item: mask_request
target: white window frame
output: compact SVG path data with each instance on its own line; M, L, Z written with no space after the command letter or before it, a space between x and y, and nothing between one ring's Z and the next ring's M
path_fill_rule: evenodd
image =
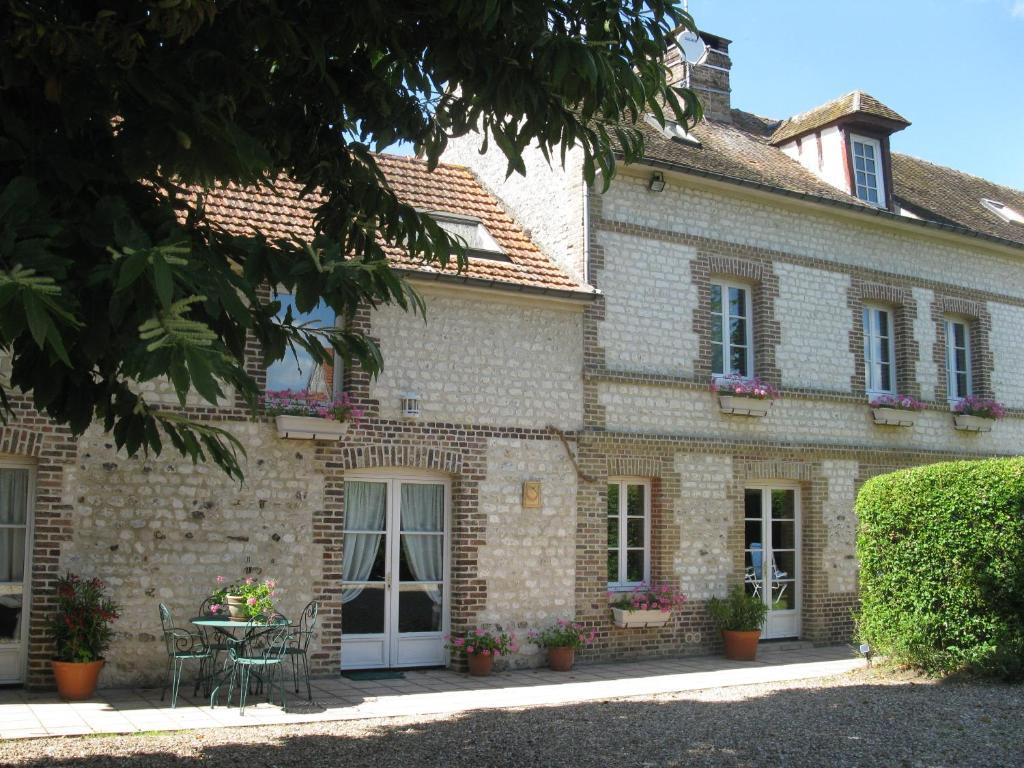
M1015 209L1001 202L991 199L983 198L979 201L985 209L993 213L1007 223L1013 223L1024 224L1024 216Z
M947 397L951 404L973 394L971 357L971 321L967 318L956 316L945 316L946 348ZM953 328L956 324L963 327L965 367L963 371L966 382L966 391L961 394L957 392L956 348Z
M709 314L712 326L711 339L711 345L714 346L713 325L716 321L716 315L710 307L710 290L717 285L722 291L722 312L719 316L722 320L722 353L723 371L719 372L712 370L713 378L718 379L741 375L731 369L731 338L728 321L731 317L729 310L731 303L729 299L729 289L736 289L744 291L746 319L746 336L747 340L746 361L747 374L741 378L752 379L756 375L754 369L754 334L752 304L752 288L750 284L716 278L711 278L709 286Z
M618 512L618 550L619 571L617 580L608 582L608 590L613 591L619 590L628 591L643 583L650 584L651 564L651 479L638 477L608 477L607 485L619 485ZM643 544L644 558L643 580L639 581L629 581L626 577L628 559L626 555L630 548L627 543L628 495L627 491L629 485L638 485L644 487L644 540ZM606 544L606 560L612 548ZM606 517L610 517L606 512Z
M862 321L864 340L864 359L865 387L868 397L889 394L896 394L898 390L895 348L895 313L891 307L866 303L863 308ZM876 358L875 351L880 351L881 342L878 318L883 311L888 317L889 332L887 342L890 370L890 389L884 389L880 387L881 373L881 360ZM869 319L864 323L864 314Z
M852 133L850 139L851 164L852 176L851 181L853 195L863 202L883 208L887 207L885 191L885 177L882 159L882 149L881 142L876 139ZM866 189L871 189L866 185L857 185L857 170L856 166L857 152L856 147L857 143L874 148L875 175L876 184L874 188L879 201L873 202L860 196L858 192L858 186L862 186Z

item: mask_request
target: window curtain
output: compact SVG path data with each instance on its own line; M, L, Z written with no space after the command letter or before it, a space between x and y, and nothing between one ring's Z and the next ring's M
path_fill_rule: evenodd
M21 581L24 575L25 538L27 519L29 473L28 469L0 469L0 526L19 526L11 528L0 528L0 581Z
M425 582L442 582L443 576L444 486L431 484L408 483L401 486L401 502L402 546L405 557L415 580ZM442 596L440 586L423 587L434 604L440 604Z
M345 483L345 526L347 531L380 531L380 533L346 533L343 558L342 581L347 582L363 582L367 581L377 556L383 534L386 508L386 483L350 481ZM342 589L341 602L346 604L358 597L364 589L364 585L353 585Z

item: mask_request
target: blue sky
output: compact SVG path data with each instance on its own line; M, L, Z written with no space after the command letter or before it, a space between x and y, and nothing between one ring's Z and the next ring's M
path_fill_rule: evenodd
M780 118L799 113L856 88L869 92L913 123L910 127L892 137L892 149L1022 189L1024 184L1024 0L783 0L771 3L760 0L690 0L690 9L699 27L731 40L733 106L766 116Z

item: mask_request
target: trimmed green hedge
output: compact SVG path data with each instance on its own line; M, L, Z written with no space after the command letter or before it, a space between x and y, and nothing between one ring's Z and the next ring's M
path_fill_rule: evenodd
M857 550L860 563L861 607L857 620L860 639L871 644L873 651L936 673L966 669L1012 679L1024 679L1024 458L942 463L874 477L861 488L856 504L859 526Z

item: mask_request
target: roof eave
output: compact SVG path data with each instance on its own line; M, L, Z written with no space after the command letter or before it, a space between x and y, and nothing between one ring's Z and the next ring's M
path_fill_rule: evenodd
M583 304L588 304L596 299L600 293L595 289L564 289L475 277L467 275L423 271L414 268L400 267L393 270L411 280L452 285L457 285L529 296L537 298L549 298Z

